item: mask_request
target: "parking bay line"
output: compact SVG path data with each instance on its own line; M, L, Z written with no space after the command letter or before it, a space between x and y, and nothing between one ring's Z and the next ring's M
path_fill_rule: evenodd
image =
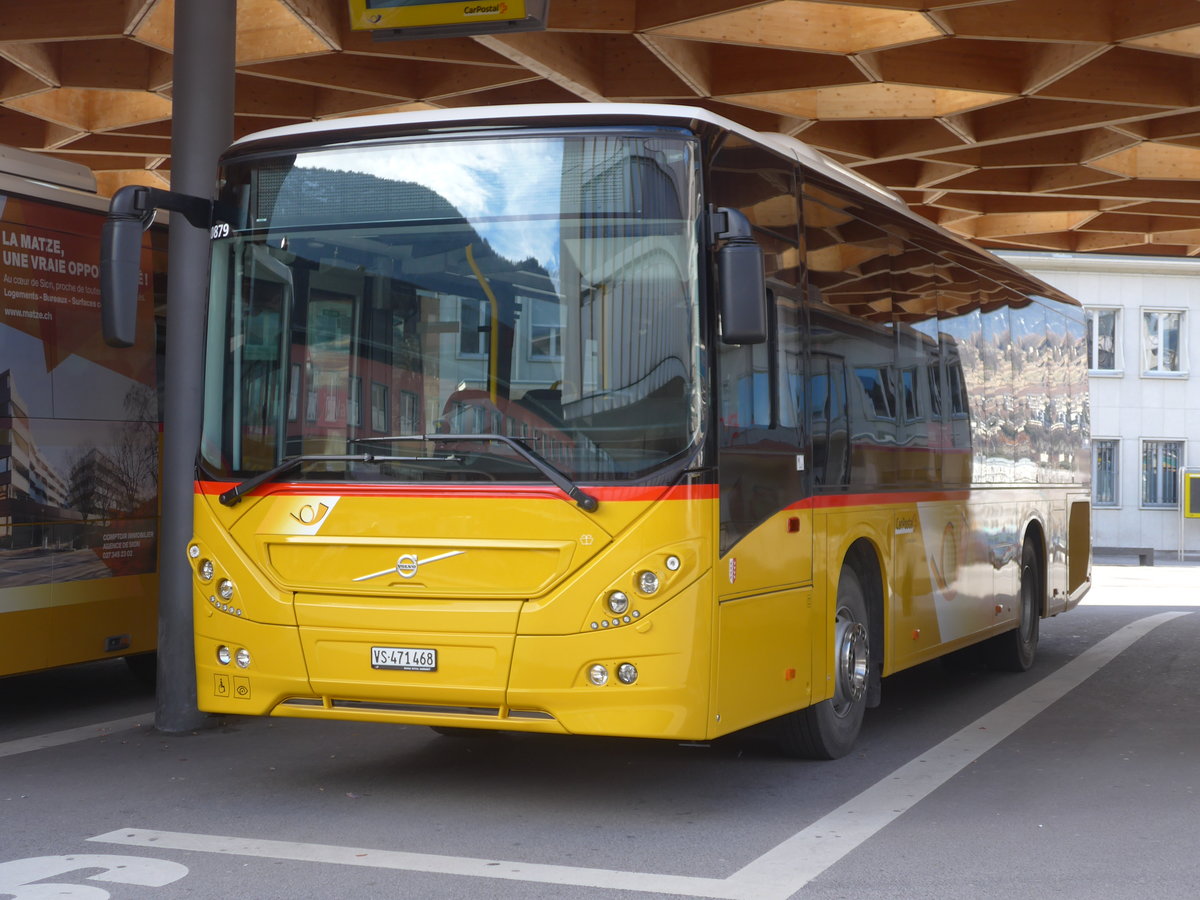
M1142 637L1166 622L1192 613L1166 612L1141 618L1113 633L1034 685L989 712L728 877L722 879L504 861L340 846L125 828L94 837L90 841L131 846L370 867L606 889L736 900L785 900L1077 686L1088 679Z
M144 714L18 739L11 740L0 743L0 758L61 746L98 737L111 736L118 732L130 729L147 727L153 724L154 714Z

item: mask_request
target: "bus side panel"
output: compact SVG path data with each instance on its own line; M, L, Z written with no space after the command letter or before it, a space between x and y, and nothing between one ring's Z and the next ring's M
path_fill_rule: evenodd
M107 655L135 654L154 650L157 642L157 574L145 574L79 582L70 582L53 585L55 607L48 642L53 649L50 665L65 664L97 659Z
M885 495L863 497L863 505L818 516L817 530L824 529L830 551L826 560L830 594L823 613L826 619L824 642L813 648L832 647L838 572L852 544L865 539L874 549L882 570L883 628L884 674L890 674L991 636L1016 623L1015 582L1017 562L1013 557L1013 529L999 528L999 523L1013 521L1014 503L994 501L986 493L974 499L933 499L884 505ZM824 655L825 667L814 675L814 702L832 695L832 660Z
M1046 573L1045 598L1048 609L1060 609L1069 593L1069 570L1068 506L1066 497L1055 497L1049 508L1049 518L1047 522L1046 549Z
M3 625L0 629L0 677L45 668L48 664L49 645L43 641L29 639L30 635L49 634L51 630L52 608L40 605L36 608L20 609L0 608L3 613ZM46 591L44 587L26 589L30 593Z
M803 586L729 600L721 603L718 610L718 654L716 672L716 703L711 736L727 733L810 705L812 693L812 620L813 588Z
M808 500L774 514L739 540L717 564L714 573L717 596L713 715L710 725L714 735L723 734L809 705L812 690L813 612L812 512Z
M0 593L0 611L3 615L3 625L0 629L0 676L154 650L157 638L156 575L141 575L77 582L11 587Z
M1050 615L1075 606L1090 589L1092 560L1091 553L1091 510L1090 495L1080 495L1069 498L1068 529L1068 580L1067 593L1064 597L1050 599Z

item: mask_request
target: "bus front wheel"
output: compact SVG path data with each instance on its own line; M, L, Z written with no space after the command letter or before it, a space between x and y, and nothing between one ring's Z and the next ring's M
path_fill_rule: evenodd
M788 714L781 718L779 739L782 751L789 756L817 759L837 759L850 751L860 730L866 705L870 666L869 625L865 596L860 578L854 568L844 564L839 577L834 633L834 696L810 707Z

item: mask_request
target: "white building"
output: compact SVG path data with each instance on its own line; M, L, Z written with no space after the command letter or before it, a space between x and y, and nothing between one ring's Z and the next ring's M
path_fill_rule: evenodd
M1200 519L1184 519L1181 514L1182 492L1179 476L1186 469L1200 469L1200 259L1091 255L1044 252L1005 252L999 254L1081 301L1088 313L1093 485L1093 539L1096 547L1151 547L1165 555L1179 552L1200 553Z

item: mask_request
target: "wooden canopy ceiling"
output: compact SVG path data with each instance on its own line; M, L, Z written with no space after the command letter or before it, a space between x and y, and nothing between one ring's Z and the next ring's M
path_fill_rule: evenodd
M238 0L236 135L282 124L361 113L492 104L575 101L662 101L701 105L758 130L790 133L896 191L925 216L986 246L1123 253L1200 255L1200 1L1177 0L550 0L547 32L421 41L379 42L349 29L347 0ZM0 142L83 162L95 170L103 193L132 182L162 185L169 176L173 0L3 0L0 4Z

